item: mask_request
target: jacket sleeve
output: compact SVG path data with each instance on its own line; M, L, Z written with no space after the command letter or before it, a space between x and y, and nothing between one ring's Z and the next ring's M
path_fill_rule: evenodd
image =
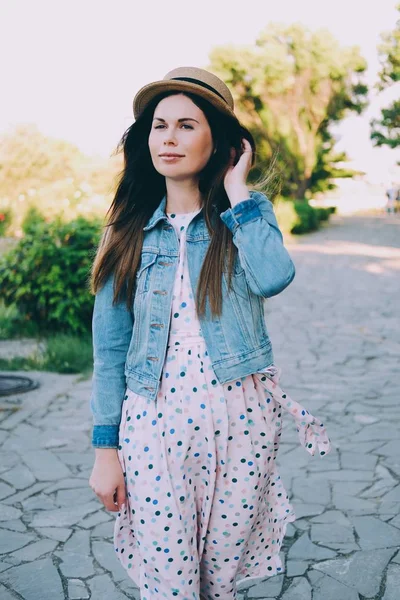
M247 282L252 292L265 298L271 297L280 293L293 281L295 274L295 267L283 243L283 237L278 225L274 212L272 203L264 194L254 191L250 191L250 198L241 202L221 213L220 217L233 234L233 241L237 248L241 265L244 269Z
M93 369L92 390L90 405L93 417L92 447L118 447L119 428L122 406L126 387L125 374L125 364L132 334L133 322L133 316L131 311L127 309L125 301L112 305L114 276L111 276L97 293L95 298L92 322L93 355L94 363Z

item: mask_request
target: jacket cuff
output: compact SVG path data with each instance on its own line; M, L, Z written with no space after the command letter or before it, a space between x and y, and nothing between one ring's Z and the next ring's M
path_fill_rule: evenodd
M236 204L235 206L228 209L219 215L220 217L233 234L239 226L256 219L263 217L257 202L254 199L250 198Z
M94 425L92 432L92 446L100 448L118 448L119 444L119 425Z

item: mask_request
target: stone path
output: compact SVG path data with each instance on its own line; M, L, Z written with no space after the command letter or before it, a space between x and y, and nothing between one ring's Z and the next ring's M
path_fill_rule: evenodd
M314 414L323 418L335 447L325 458L311 457L298 443L293 421L286 418L279 458L280 471L296 512L298 521L289 525L282 552L287 574L240 584L240 600L398 600L400 585L400 416L399 399L400 335L400 218L396 217L334 217L331 226L288 246L297 266L297 278L286 291L267 302L267 320L275 351L275 361L282 369L281 385ZM114 514L103 509L87 484L94 459L90 441L91 420L88 404L91 383L75 377L33 372L42 387L25 395L0 402L0 557L0 599L37 600L108 600L139 599L139 594L116 559L112 544Z

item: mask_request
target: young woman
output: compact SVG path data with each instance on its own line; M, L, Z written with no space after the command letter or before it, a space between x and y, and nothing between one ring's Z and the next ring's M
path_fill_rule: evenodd
M249 190L246 182L255 151L254 139L234 115L232 94L222 81L203 69L179 68L141 89L134 99L135 122L122 137L125 165L93 267L92 288L96 295L93 318L94 369L91 405L94 421L92 444L97 455L89 484L108 510L117 511L114 540L117 556L141 591L142 600L157 598L188 600L230 600L236 598L236 586L241 580L272 575L283 571L279 553L287 524L296 518L275 465L284 411L295 418L301 442L312 455L318 447L321 456L331 449L324 425L279 388L280 368L276 367L264 318L264 300L283 291L294 278L295 268L283 242L271 202L260 192Z

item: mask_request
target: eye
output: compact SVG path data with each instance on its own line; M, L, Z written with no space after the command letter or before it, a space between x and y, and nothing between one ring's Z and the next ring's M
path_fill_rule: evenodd
M165 127L165 125L161 124L157 125L153 128L156 129L160 129Z
M193 130L193 126L190 125L186 123L183 123L182 126L184 128L186 128L190 130Z

